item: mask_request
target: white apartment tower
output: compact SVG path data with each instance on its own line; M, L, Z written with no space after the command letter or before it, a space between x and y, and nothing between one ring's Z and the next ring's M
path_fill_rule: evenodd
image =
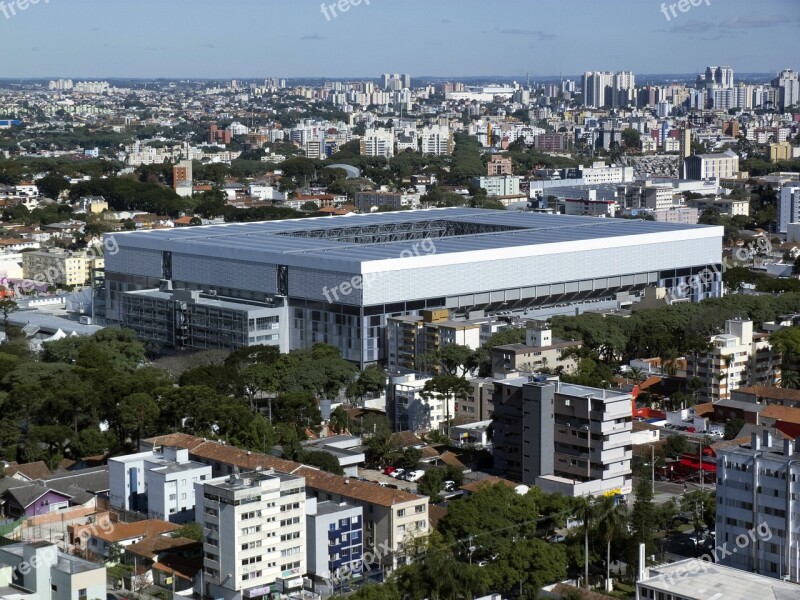
M726 321L724 333L712 337L710 341L711 347L707 352L687 355L687 371L689 378L697 378L703 385L703 390L709 400L713 402L730 399L731 390L751 385L761 385L772 386L779 385L781 378L781 354L773 350L766 335L753 333L753 322L736 319Z
M361 155L372 157L383 157L390 158L394 156L395 150L395 135L392 130L376 129L369 129L361 141Z
M796 183L783 185L781 191L777 214L778 230L781 233L786 233L788 224L800 221L800 186Z
M766 576L783 579L800 584L800 457L792 440L773 441L770 431L752 432L750 444L721 448L717 453L717 484L716 545L733 551L720 554L721 564Z
M303 477L271 471L256 471L239 474L235 471L232 475L195 484L196 503L195 520L203 525L203 576L196 579L196 590L206 596L228 600L269 598L273 592L286 593L302 588L302 580L306 570L306 552L305 481Z

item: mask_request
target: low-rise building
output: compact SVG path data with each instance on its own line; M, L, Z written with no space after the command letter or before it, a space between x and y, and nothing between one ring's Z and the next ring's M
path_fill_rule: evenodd
M59 286L80 286L88 283L93 269L101 269L104 265L103 257L90 252L75 252L60 250L54 250L48 251L39 250L23 253L23 274L26 279L38 282L45 282L50 285Z
M362 508L364 519L364 551L374 557L375 564L390 570L410 560L408 550L420 537L429 534L428 517L428 497L401 490L381 487L376 484L329 473L291 461L263 454L251 452L184 434L171 434L141 441L142 450L155 449L164 446L179 446L189 449L190 458L212 466L214 477L233 474L238 470L273 469L277 472L291 473L305 477L306 495L319 501L345 502Z
M750 204L748 199L716 196L717 197L704 197L687 200L687 205L691 208L695 208L701 212L707 209L712 209L723 215L732 216L749 216Z
M107 591L107 576L105 567L77 557L61 552L55 544L42 541L38 542L15 543L0 547L0 579L6 580L11 579L1 590L4 598L39 600L78 600L100 598L105 598ZM3 567L10 571L3 574ZM12 587L8 587L8 583L12 583Z
M311 497L306 503L307 557L307 574L316 581L329 580L332 584L341 577L356 576L362 572L364 526L362 508L345 502L339 503L328 501L319 501Z
M779 581L740 569L717 564L702 559L690 558L667 564L658 565L648 568L645 577L636 582L636 600L707 600L712 597L722 600L750 600L756 598L787 599L796 597L798 593L797 584ZM732 548L734 544L729 544L727 548Z
M188 449L164 447L158 452L147 452L111 458L108 462L109 466L110 504L114 508L147 514L149 518L167 520L177 523L184 523L194 519L194 483L211 478L212 470L210 466L189 460Z
M491 349L492 372L497 376L502 373L515 372L532 372L544 369L560 370L570 372L577 368L577 359L573 353L566 351L579 349L582 345L580 341L572 340L564 340L552 337L552 329L544 328L531 328L526 331L526 343L497 346Z

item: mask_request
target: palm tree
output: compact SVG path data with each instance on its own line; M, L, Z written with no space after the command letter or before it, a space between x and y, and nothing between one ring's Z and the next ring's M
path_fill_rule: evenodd
M789 389L800 389L800 374L796 371L790 371L784 371L782 374L781 387Z
M610 582L610 554L612 542L615 538L622 530L627 518L622 506L616 503L613 496L604 496L593 506L593 511L597 525L600 538L606 542L607 547L606 568L607 572L606 577L606 589L608 589L608 582Z
M637 384L645 378L643 369L639 367L631 367L629 373L635 384Z
M575 497L575 513L583 515L584 529L584 555L585 579L584 586L587 591L589 588L589 528L590 516L592 508L592 499L588 496Z

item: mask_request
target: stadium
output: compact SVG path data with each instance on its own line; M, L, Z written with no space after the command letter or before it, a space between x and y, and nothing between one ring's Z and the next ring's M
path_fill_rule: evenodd
M142 337L180 348L236 347L256 343L276 344L284 351L322 342L340 347L344 357L362 365L384 361L386 318L431 308L448 308L457 317L480 311L523 311L530 308L567 304L593 298L610 298L623 291L638 292L649 286L674 288L709 270L714 274L689 288L692 302L721 295L722 228L628 220L456 208L215 225L110 234L118 251L105 257L105 319L133 329Z

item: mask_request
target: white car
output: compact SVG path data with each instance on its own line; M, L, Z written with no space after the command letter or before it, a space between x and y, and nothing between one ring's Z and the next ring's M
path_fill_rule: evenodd
M417 470L409 472L404 479L409 482L416 482L423 477L425 472L421 470Z
M393 478L402 478L402 476L405 472L405 470L401 468L398 468L388 475Z

